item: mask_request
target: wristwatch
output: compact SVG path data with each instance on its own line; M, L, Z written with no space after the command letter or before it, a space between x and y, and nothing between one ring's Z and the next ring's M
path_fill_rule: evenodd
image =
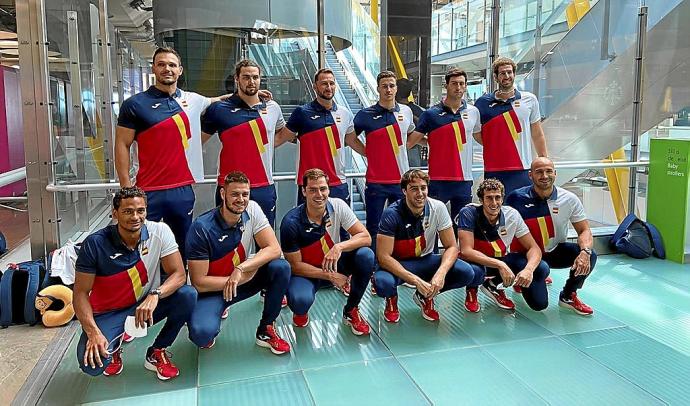
M587 253L589 255L593 254L592 253L592 249L590 248L581 248L581 251L583 251Z
M159 299L162 293L160 288L157 288L152 290L147 294L151 295L155 295L159 297Z

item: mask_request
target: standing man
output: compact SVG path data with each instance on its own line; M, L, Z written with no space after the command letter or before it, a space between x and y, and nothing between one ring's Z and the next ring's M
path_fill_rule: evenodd
M500 308L511 310L515 308L514 303L505 296L504 288L514 284L519 287L529 307L537 311L544 310L548 305L548 295L545 280L549 273L549 269L545 262L541 260L541 253L524 222L517 211L511 207L503 206L504 190L502 184L495 179L485 179L478 187L477 195L481 201L481 205L463 207L460 212L459 225L460 257L471 263L476 273L485 268L487 278L481 286L482 291L494 301ZM465 306L469 312L477 312L481 309L477 299L477 283L467 287ZM516 239L528 249L526 253L510 253L510 245Z
M374 283L377 294L386 298L384 317L387 322L395 323L399 321L400 315L397 304L397 286L405 282L417 287L412 299L421 309L422 317L430 321L439 321L439 314L434 308L434 297L442 292L470 285L477 286L483 281L484 273L480 268L476 273L470 265L458 258L458 251L450 217L444 204L436 200L427 197L428 175L421 170L411 169L403 175L400 184L404 197L391 205L385 210L381 219L376 250L379 268L374 275ZM444 248L444 254L433 254L434 243L439 237Z
M484 179L495 178L503 183L506 195L518 188L530 185L527 172L533 156L532 145L534 145L537 156L547 156L546 142L541 123L541 115L538 101L535 95L526 91L520 92L515 88L514 83L517 66L510 58L500 57L492 64L494 78L500 88L493 93L484 94L474 104L480 111L482 130L481 136L475 139L483 145Z
M269 349L275 354L282 354L290 351L290 345L278 335L273 325L280 312L282 299L287 289L290 276L290 265L280 257L280 246L265 216L256 202L250 200L250 181L242 172L233 171L225 175L224 184L220 191L221 205L201 215L193 223L186 241L189 254L189 268L192 284L199 292L199 299L189 321L190 339L199 347L207 349L212 347L219 332L223 315L228 307L259 293L262 288L266 290L263 312L256 333L256 344ZM255 252L255 243L259 249L254 256L249 256Z
M333 99L336 89L336 84L333 72L329 69L319 69L315 75L313 87L316 93L316 99L310 103L297 107L291 115L284 130L276 137L276 147L288 141L298 140L297 170L296 183L302 178L307 170L313 168L322 169L329 180L330 196L350 203L350 196L344 171L345 166L344 145L348 145L363 156L366 148L354 132L353 119L351 112L346 108L337 106ZM301 188L298 188L297 197L298 204L304 203L304 196Z
M372 237L377 235L379 222L386 202L391 203L403 197L399 185L401 175L409 169L407 154L407 136L414 131L413 115L409 107L399 104L395 100L397 89L395 73L389 71L383 71L377 77L377 90L379 94L379 100L377 104L361 110L356 115L354 121L355 134L365 133L365 156L368 157L367 164L365 197L366 215L366 227Z
M293 321L296 327L306 327L309 321L308 311L314 301L316 290L325 286L333 286L342 290L351 275L351 285L349 295L343 311L343 319L354 335L368 335L370 331L369 324L359 312L358 307L373 272L375 263L373 251L369 247L371 243L371 238L365 227L359 222L354 213L342 199L328 197L330 192L328 175L320 169L309 169L304 172L301 191L304 195L305 202L289 211L283 219L280 230L283 252L292 269L292 275L288 292L288 304L293 312ZM351 238L341 242L340 229L346 229Z
M596 264L597 256L593 249L593 238L583 206L575 194L560 187L554 186L556 171L553 163L549 158L539 157L532 162L529 175L533 185L514 190L506 199L506 203L520 212L542 253L543 259L551 268L570 268L570 274L559 296L559 306L570 309L581 315L591 315L594 311L577 297L577 290L581 288ZM577 243L566 242L568 231L568 224L572 224L578 235ZM524 251L522 245L516 243L512 249Z
M164 223L147 221L147 194L138 187L124 187L117 192L113 199L112 217L116 224L105 227L86 238L77 257L74 290L74 309L83 329L77 350L77 359L83 372L93 376L104 375L108 376L120 374L123 368L121 343L127 317L134 316L136 328L147 328L166 318L165 324L146 353L145 368L155 372L160 380L167 380L179 376L179 369L171 362L167 348L172 345L184 324L188 321L197 299L197 292L190 286L185 286L186 275L174 236L168 225ZM169 276L161 285L160 270L161 266Z
M258 95L261 79L261 71L256 62L249 60L242 60L235 65L235 77L238 92L228 99L215 103L208 108L202 119L202 142L207 141L213 133L218 133L222 146L219 157L218 184L216 191L216 204L220 206L222 199L220 191L223 187L225 176L231 171L240 171L246 174L251 183L251 198L258 203L268 220L270 225L274 226L275 218L276 191L272 176L273 171L272 167L275 136L285 125L280 105L273 101L263 102Z
M159 48L154 52L152 69L156 83L148 89L125 100L120 108L114 148L116 169L121 187L129 187L135 184L147 193L148 205L148 221L165 221L171 228L184 259L184 239L191 223L195 197L191 185L204 179L201 139L200 116L207 107L219 98L211 99L192 92L183 91L177 87L177 82L183 71L179 54L173 48ZM134 164L134 176L130 179L130 163ZM135 145L133 157L130 156L130 146Z
M452 68L446 73L444 89L448 92L445 99L422 113L415 132L408 137L408 147L422 141L425 136L429 146L429 168L428 172L431 182L429 186L429 196L444 203L450 202L450 217L456 222L461 208L472 201L471 191L473 182L472 171L473 145L471 134L476 138L481 138L481 127L479 111L463 100L467 87L467 74L462 69ZM455 231L458 225L454 224Z

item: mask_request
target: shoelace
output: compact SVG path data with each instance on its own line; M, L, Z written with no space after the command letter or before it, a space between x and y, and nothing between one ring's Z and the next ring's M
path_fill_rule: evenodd
M160 353L161 357L162 360L164 364L171 364L170 359L173 358L173 354L168 351L166 350L168 349L164 349L161 351L157 351ZM152 351L152 357L155 352L156 352L155 349L153 353Z

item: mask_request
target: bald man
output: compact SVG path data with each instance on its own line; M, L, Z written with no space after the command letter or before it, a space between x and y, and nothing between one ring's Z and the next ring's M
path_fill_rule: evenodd
M577 290L581 288L595 266L597 255L592 249L593 238L583 206L575 194L555 185L556 173L553 162L545 157L538 157L532 161L528 176L533 184L515 190L506 197L506 204L518 210L528 226L532 235L542 251L542 258L552 268L570 268L570 274L559 296L559 306L572 310L581 315L592 315L593 309L578 298ZM569 222L578 233L577 243L566 242ZM517 243L510 249L518 250L524 249Z

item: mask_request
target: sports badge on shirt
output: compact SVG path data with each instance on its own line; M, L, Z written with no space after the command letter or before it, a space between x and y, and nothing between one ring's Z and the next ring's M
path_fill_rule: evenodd
M404 120L404 116L401 114L397 115L397 117L398 121L402 122Z
M503 237L503 236L507 236L508 233L506 228L505 227L501 227L499 230L499 235Z
M465 111L462 115L462 119L465 120L469 119L469 114L466 112Z
M336 123L340 123L341 122L341 118L340 116L336 116L335 119Z
M521 101L517 100L513 102L515 103L513 104L515 108L521 107L520 106L520 102Z
M552 213L554 214L558 214L559 208L557 207L553 207L552 209Z
M180 102L181 106L185 108L187 108L189 106L187 101L186 99L182 99Z
M260 113L264 115L265 115L269 112L266 111L268 110L264 108L260 110Z

